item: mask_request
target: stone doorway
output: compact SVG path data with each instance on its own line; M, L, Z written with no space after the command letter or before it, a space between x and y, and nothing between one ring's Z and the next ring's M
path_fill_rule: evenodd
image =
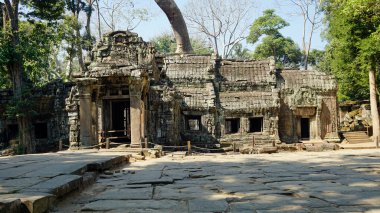
M310 119L308 118L301 118L301 139L310 139Z
M110 140L110 141L120 143L127 143L129 144L131 140L131 133L130 128L131 130L130 111L130 101L125 99L123 100L114 100L110 101L110 109L109 113L110 123L111 124L107 130L107 135Z

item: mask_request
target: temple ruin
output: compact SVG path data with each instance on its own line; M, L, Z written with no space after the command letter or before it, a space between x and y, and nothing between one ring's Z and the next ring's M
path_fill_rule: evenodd
M126 31L117 31L105 35L96 45L93 51L93 57L86 73L82 73L74 79L75 85L69 87L64 104L65 112L62 124L68 124L66 128L57 128L67 132L53 139L68 141L71 149L77 149L96 146L108 140L128 146L141 148L144 141L166 145L180 145L188 141L203 147L215 147L226 146L232 143L251 143L253 136L258 147L282 143L294 143L303 140L337 140L338 117L336 93L337 87L334 77L318 71L276 70L274 60L243 61L219 59L213 55L176 54L170 55L157 55L152 44L143 41L137 34ZM48 123L58 115L45 116L45 123Z

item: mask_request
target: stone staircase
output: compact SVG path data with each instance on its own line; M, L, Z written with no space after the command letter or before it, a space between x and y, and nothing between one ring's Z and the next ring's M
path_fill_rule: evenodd
M363 143L373 142L368 136L366 132L364 131L354 131L350 132L344 132L343 135L346 140L346 143L350 144L354 144Z

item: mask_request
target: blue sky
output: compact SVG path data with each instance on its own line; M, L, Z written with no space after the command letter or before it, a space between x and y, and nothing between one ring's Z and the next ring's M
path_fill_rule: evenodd
M302 16L291 15L295 13L296 9L293 5L286 5L280 0L256 0L255 6L252 10L250 15L255 19L262 15L262 11L266 9L275 9L277 14L286 20L291 25L281 31L284 36L291 37L301 48L303 24L302 23ZM149 41L151 38L161 34L165 32L171 32L170 24L165 15L155 3L154 0L145 0L141 1L138 1L137 6L138 7L148 8L149 12L151 13L152 17L149 21L141 23L134 31L140 35L145 41ZM324 49L326 42L322 40L320 35L323 27L318 28L313 36L312 45L312 49ZM182 12L186 9L187 0L175 0ZM246 46L252 50L255 48L251 45ZM237 2L240 0L236 0Z

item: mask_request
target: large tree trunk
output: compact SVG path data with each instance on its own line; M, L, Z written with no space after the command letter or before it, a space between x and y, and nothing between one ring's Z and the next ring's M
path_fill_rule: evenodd
M95 0L87 0L88 7L89 7L88 11L86 11L86 26L85 26L87 37L87 48L86 46L87 52L87 56L86 56L89 60L91 57L91 50L93 45L92 41L91 26L90 27L91 21L92 12L94 1Z
M10 30L9 36L11 44L13 50L13 59L6 66L12 83L14 96L17 101L21 101L26 98L23 94L23 90L26 89L27 85L25 81L22 62L23 62L22 55L17 51L19 44L19 37L18 33L19 27L18 11L19 5L19 0L13 0L11 5L9 0L4 1L6 9L2 11L7 11L3 15L7 17L3 20L10 23L10 29L7 29L7 25L8 24L4 23L4 31ZM26 153L35 153L35 148L32 143L31 120L27 112L25 113L17 112L18 115L17 119L19 130L19 136L20 144Z
M79 27L76 27L75 32L76 30L76 38L77 52L78 60L81 71L82 72L88 71L87 70L87 69L84 62L83 57L82 45L81 40L82 37L81 36ZM75 14L76 21L79 22L80 4L80 0L76 0L76 6L75 11L76 9L74 16Z
M376 138L378 138L380 134L379 135L380 130L379 127L380 123L378 110L377 105L376 89L376 85L375 70L373 69L372 68L369 72L369 79L370 99L371 113L372 119L373 135L373 139L374 139L376 143Z
M190 41L188 32L187 27L181 12L178 7L174 1L175 0L155 0L155 1L160 8L161 8L168 18L173 30L177 45L176 53L192 53L193 51Z

